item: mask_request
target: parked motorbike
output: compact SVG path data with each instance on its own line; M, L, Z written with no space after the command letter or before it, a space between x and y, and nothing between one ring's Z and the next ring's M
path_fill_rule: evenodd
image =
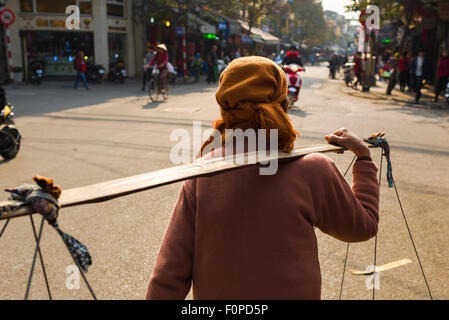
M218 78L219 78L221 74L227 66L227 63L222 59L218 59L217 62L217 72L218 70L217 74Z
M289 108L289 109L292 108L295 102L298 101L298 97L302 84L302 79L299 73L306 70L302 67L296 64L291 64L289 65L285 65L283 68L286 73L288 86Z
M86 73L86 77L88 81L92 81L97 83L99 84L103 83L105 72L105 70L103 66L98 64L96 65L92 63L90 63L87 67Z
M445 97L447 101L447 102L449 106L449 83L448 81L445 92Z
M15 157L19 151L20 147L21 136L18 130L14 125L14 119L13 121L14 114L12 111L13 107L9 105L5 105L0 112L0 155L5 159L11 159Z
M353 69L354 63L349 63L344 64L343 68L344 78L347 87L351 86L352 83L354 79Z
M112 82L115 82L124 83L126 78L127 78L127 73L123 60L116 55L114 60L110 63L110 70L108 74L108 80Z
M45 62L36 60L29 63L28 69L29 75L29 81L33 84L40 84L44 76L44 63Z
M178 72L178 68L173 66L169 61L167 64L167 69L168 73L167 78L169 84L176 84L177 82Z

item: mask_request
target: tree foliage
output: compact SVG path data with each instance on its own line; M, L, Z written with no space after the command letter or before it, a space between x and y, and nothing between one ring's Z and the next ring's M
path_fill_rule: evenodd
M293 6L292 8L296 18L295 24L297 29L299 26L300 32L295 32L295 39L301 42L305 42L310 46L317 46L327 42L332 38L332 34L328 27L324 18L322 4L313 0L293 0Z
M381 16L380 22L382 26L385 21L396 22L400 20L403 16L405 12L404 1L400 0L352 0L352 3L346 7L347 11L360 12L364 9L369 5L375 5L379 7Z

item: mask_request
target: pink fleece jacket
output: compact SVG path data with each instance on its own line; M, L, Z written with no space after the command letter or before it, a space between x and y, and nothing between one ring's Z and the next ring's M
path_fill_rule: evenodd
M259 166L252 166L212 176L193 179L184 183L163 240L148 286L146 299L184 299L193 285L193 299L321 299L321 278L317 242L314 227L342 241L353 242L367 241L377 233L378 219L379 190L375 164L366 160L357 161L353 168L353 184L351 188L332 160L321 154L311 154L295 160L279 163L278 172L272 176L259 176Z

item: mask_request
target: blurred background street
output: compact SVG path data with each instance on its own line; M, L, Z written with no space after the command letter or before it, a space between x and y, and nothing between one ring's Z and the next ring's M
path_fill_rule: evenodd
M449 228L449 0L201 0L0 0L0 113L0 189L31 183L35 173L51 178L64 189L73 188L171 167L170 151L177 142L169 139L173 130L184 129L192 133L193 121L200 121L204 131L211 129L212 121L221 116L215 97L219 77L231 61L240 57L256 55L271 59L285 71L289 87L289 100L295 106L288 114L296 129L302 133L295 145L326 143L323 136L344 126L363 138L384 130L390 143L393 174L434 299L449 299L448 233ZM94 261L86 275L99 299L143 299L160 244L182 184L178 183L103 203L62 209L59 219L61 228L87 245ZM382 179L380 224L378 239L377 266L408 257L412 263L381 273L376 299L429 299L428 293L393 189L387 187L384 167ZM0 299L23 299L35 245L29 217L12 219L0 240ZM57 299L89 299L89 292L82 281L80 289L68 289L66 269L73 263L57 233L45 226L41 246L53 295ZM338 299L347 245L317 231L322 272L322 299ZM366 288L366 276L354 276L348 270L364 270L373 263L374 239L350 246L342 295L342 299L371 299L372 291ZM48 299L40 266L37 262L30 299ZM4 155L12 144L12 119L23 138L20 150L15 157ZM329 154L343 173L352 161L352 154ZM381 158L380 150L372 150L373 159L378 165ZM14 118L7 103L14 106ZM167 102L160 97L168 92ZM158 92L160 100L151 101Z
M21 152L15 160L0 162L0 179L3 188L29 182L35 173L51 177L65 189L170 167L169 151L176 142L170 142L170 133L177 127L192 131L192 120L201 120L205 131L220 114L214 96L216 86L203 83L180 85L172 88L167 103L154 104L139 90L136 81L129 81L118 92L116 84L93 86L90 91L80 91L75 95L69 83L46 83L38 88L21 85L9 89L10 101L17 106L17 124L24 136ZM449 205L449 177L446 172L449 165L449 112L401 102L386 102L347 95L342 79L328 80L326 67L308 67L304 74L304 85L300 100L290 116L296 128L304 134L297 140L297 145L323 143L325 134L344 126L364 137L378 131L386 131L391 145L393 171L403 203L434 297L440 299L449 298L446 281L449 277L449 269L446 263L449 252L446 238L449 228L447 209ZM87 275L98 297L102 299L142 299L170 214L178 195L180 183L104 203L64 209L60 215L60 227L87 245L93 257L93 263ZM388 188L384 174L381 192L381 216L378 242L378 265L408 257L413 263L381 273L380 289L375 296L380 299L427 299L428 295L392 189ZM29 219L25 217L11 221L0 242L0 299L23 299L34 246ZM90 295L82 282L80 291L66 289L66 266L73 264L57 234L50 228L45 228L42 243L42 249L54 296L61 299L87 299ZM324 299L338 299L346 245L317 231L322 269ZM365 270L373 258L373 240L351 245L343 293L344 299L370 299L371 291L366 289L364 276L351 276L349 269ZM46 290L38 264L30 295L34 299L47 299ZM351 154L331 155L343 172L352 160ZM376 164L380 158L379 150L372 151Z

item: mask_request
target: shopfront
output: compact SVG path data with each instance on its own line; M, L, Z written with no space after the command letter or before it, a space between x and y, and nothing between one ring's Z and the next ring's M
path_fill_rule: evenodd
M45 68L45 76L72 76L76 74L74 67L74 63L75 57L78 51L83 51L85 59L90 61L94 61L94 50L93 33L91 32L38 31L25 31L21 33L26 47L26 59L29 64L35 61L43 61Z
M27 68L30 63L37 60L44 61L45 77L71 77L75 75L74 60L78 51L83 51L86 59L89 63L102 64L107 71L112 58L117 54L124 59L129 76L135 76L136 70L136 61L134 53L134 39L132 14L132 0L18 0L7 2L6 7L14 12L16 16L16 22L10 26L13 67L23 67L25 77L27 73ZM79 29L69 29L66 25L67 14L65 9L70 5L75 5L79 7L80 13L80 20Z

